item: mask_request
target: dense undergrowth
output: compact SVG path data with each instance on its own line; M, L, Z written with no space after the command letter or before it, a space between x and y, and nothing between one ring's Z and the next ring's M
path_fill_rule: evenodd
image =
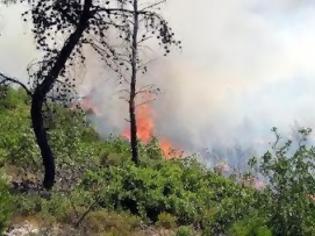
M29 112L29 101L23 91L1 88L0 97L0 231L4 232L8 227L26 220L34 222L43 229L52 229L54 225L59 225L63 232L57 235L151 235L161 231L161 235L234 235L238 236L301 235L315 235L315 211L313 198L315 191L313 161L314 156L313 148L302 145L292 157L288 157L287 151L290 143L264 155L261 162L252 159L251 166L265 178L266 186L262 191L251 187L250 174L237 179L224 177L219 174L205 168L192 157L176 160L165 161L155 140L146 145L141 145L140 151L141 163L136 167L130 160L129 144L125 141L114 137L102 140L88 123L82 113L78 111L50 105L51 112L47 112L46 125L57 162L57 182L52 192L44 192L40 186L42 175L41 160L30 125Z

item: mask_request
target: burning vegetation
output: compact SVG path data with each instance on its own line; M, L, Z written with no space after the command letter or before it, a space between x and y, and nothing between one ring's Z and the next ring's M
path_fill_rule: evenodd
M147 144L155 138L157 138L156 131L156 127L154 119L154 111L152 107L149 103L141 105L137 107L136 117L137 125L137 137L142 143ZM184 155L184 151L178 149L169 138L165 137L158 137L159 146L163 155L165 159L180 158ZM91 96L86 96L81 99L80 103L80 107L88 114L94 116L101 116L101 112L99 112L99 108L95 105ZM130 141L130 131L129 127L125 127L121 133L121 137Z
M137 165L130 160L129 143L119 138L101 140L93 128L86 124L84 114L59 106L57 115L50 125L50 137L54 142L54 150L58 157L57 182L52 192L43 191L39 183L42 173L41 161L38 148L30 131L28 116L29 98L19 90L8 88L1 88L6 90L5 97L0 98L1 119L0 162L0 234L8 230L8 235L26 225L25 220L35 216L43 223L38 229L45 232L57 223L62 233L47 233L51 235L98 235L106 233L123 236L152 235L152 229L168 229L171 235L221 235L242 236L261 235L265 236L278 235L314 235L314 214L315 210L314 193L314 171L315 149L307 144L307 138L312 131L308 128L300 131L301 141L296 152L288 152L293 142L279 143L280 135L273 129L278 140L270 151L263 156L251 159L248 171L245 175L226 177L223 172L230 169L224 163L215 170L206 168L192 157L165 162L157 151L156 145L146 145L139 150L143 161ZM154 110L147 104L138 108L139 136L143 141L150 142L156 131L154 124ZM160 146L165 152L165 158L177 156L170 153L173 147L171 142L160 139ZM256 181L258 176L263 176L264 183Z
M149 104L144 104L140 106L139 106L136 113L137 129L137 133L138 139L142 142L146 144L150 142L156 135L155 124L153 116L154 112L152 108ZM176 148L175 148L173 143L167 138L159 138L159 142L158 142L163 155L166 159L170 159L175 158L182 157L184 153ZM126 139L130 140L130 132L129 128L127 128L122 132L122 137L126 138Z

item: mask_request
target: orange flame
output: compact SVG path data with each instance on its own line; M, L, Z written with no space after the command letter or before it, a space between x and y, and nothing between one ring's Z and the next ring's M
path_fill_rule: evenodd
M183 151L176 150L173 146L170 140L164 138L160 140L160 146L162 153L166 160L171 159L175 157L182 157L184 153L183 152Z
M155 127L153 117L153 113L154 113L152 109L148 104L145 104L139 107L138 108L136 113L137 129L137 136L139 140L146 144L150 142L154 136ZM159 141L159 142L162 153L165 158L166 159L170 159L174 157L179 157L183 155L183 152L176 150L173 146L170 140L164 138ZM130 131L128 127L127 129L125 129L122 135L126 139L130 140Z
M136 118L137 124L137 135L138 139L145 143L147 143L152 139L154 131L154 122L152 116L153 111L152 110L148 105L141 105L137 110ZM128 139L130 139L130 132L129 128L128 128L124 131L122 136Z

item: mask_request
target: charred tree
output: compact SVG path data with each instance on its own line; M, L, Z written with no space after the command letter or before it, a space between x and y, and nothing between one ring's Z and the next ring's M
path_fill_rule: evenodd
M51 69L44 78L41 84L38 85L35 89L32 98L31 112L31 116L33 128L37 142L41 151L41 154L43 159L43 163L45 170L43 185L46 189L52 188L55 178L55 166L53 154L49 144L46 131L44 127L43 108L43 104L45 100L47 95L52 88L58 77L60 73L64 68L66 63L74 49L79 42L85 29L87 28L91 13L92 0L85 0L84 7L79 21L77 25L75 30L68 39L64 46L57 57L54 64Z
M160 91L152 85L146 85L139 88L137 82L140 72L145 73L149 62L143 58L144 43L155 37L165 56L170 52L170 47L174 45L181 48L181 42L174 39L174 34L166 21L158 12L159 5L166 1L154 2L139 9L139 0L105 0L101 1L85 0L64 1L46 0L27 0L31 7L23 15L25 21L32 20L32 29L38 50L42 51L44 55L42 59L28 68L31 84L30 88L24 85L18 80L2 77L2 82L16 82L24 88L31 97L31 113L32 125L41 154L45 172L43 186L47 189L51 189L55 181L55 160L45 127L45 118L43 108L47 100L71 104L72 97L68 95L74 91L76 78L70 78L67 73L75 63L85 63L85 57L82 50L84 45L93 49L100 57L106 66L118 74L120 83L130 85L125 90L129 95L125 98L129 105L130 129L132 159L136 164L139 162L136 113L138 104L137 97L142 94L154 94ZM113 43L105 36L118 34L121 45L117 47L117 42ZM64 45L58 43L66 38Z
M59 76L64 69L67 61L69 59L75 48L79 43L84 31L88 27L91 14L92 0L85 0L81 14L75 26L75 30L66 41L60 52L54 52L54 57L51 57L49 62L38 75L42 76L37 82L33 92L32 92L22 83L19 80L10 78L2 74L1 75L2 78L1 83L16 83L23 87L31 97L31 115L32 125L35 135L37 143L40 149L44 168L44 175L43 186L47 189L51 189L54 184L55 178L55 165L53 153L49 144L47 135L44 123L43 106L48 94L53 87ZM45 8L50 6L40 1L35 5L33 5L32 11L35 28L34 33L43 33L47 26L51 26L48 21L44 21L43 16ZM48 46L43 42L44 36L37 38L37 43L48 50Z
M165 56L169 54L172 46L177 46L181 49L181 42L176 40L171 28L168 26L168 22L158 13L159 8L166 0L149 2L151 1L132 0L132 1L123 0L120 5L120 9L124 9L123 14L119 15L116 21L123 26L119 30L119 39L121 42L121 49L116 55L116 60L120 62L121 68L115 72L120 72L121 84L128 86L120 91L126 93L126 95L121 96L128 104L129 108L130 136L130 146L132 157L132 161L137 165L139 161L137 127L137 118L136 120L137 107L149 101L154 100L151 95L155 96L160 90L151 84L147 84L141 87L138 86L139 73L145 74L148 69L148 65L152 59L145 58L145 43L150 40L158 40L158 45L164 52ZM139 101L139 95L142 95L142 101Z
M132 159L135 164L138 164L139 160L138 153L138 143L137 132L136 109L136 100L135 102L136 94L136 87L138 68L137 70L138 50L138 36L139 24L138 5L138 1L134 0L133 5L133 17L132 40L132 45L131 62L131 69L132 71L130 85L129 111L130 119L130 139L132 155Z
M26 1L31 5L31 9L23 14L25 21L32 20L33 24L32 30L36 41L37 49L45 53L42 60L29 66L28 70L32 84L30 89L19 81L0 74L0 83L16 83L22 86L31 97L31 112L32 125L35 135L37 143L40 149L45 173L44 175L43 186L47 189L51 189L55 181L55 159L49 143L48 137L45 126L45 117L43 108L48 99L53 102L56 101L71 104L71 94L75 85L75 78L70 78L66 71L77 62L82 63L86 62L82 50L84 45L89 46L96 51L103 61L111 68L118 72L120 66L116 60L116 53L115 48L108 44L106 36L110 29L121 29L121 25L114 22L112 18L118 14L122 14L127 10L116 7L118 0L108 1L79 0L69 1L39 0ZM67 37L64 44L60 46L58 42Z

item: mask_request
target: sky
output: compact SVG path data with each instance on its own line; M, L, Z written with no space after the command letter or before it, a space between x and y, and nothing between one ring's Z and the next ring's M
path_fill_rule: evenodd
M162 13L170 22L178 38L183 41L183 50L173 52L168 58L162 57L156 52L156 61L151 65L150 70L142 80L152 82L161 88L162 92L153 104L157 136L166 137L172 140L177 147L193 152L201 152L206 149L211 150L217 148L227 149L239 146L245 149L253 147L258 150L265 150L273 139L270 129L275 125L285 137L291 138L295 130L300 127L315 127L315 95L314 91L315 84L315 2L310 0L170 0L162 7ZM17 6L7 8L0 5L0 70L13 76L26 79L25 67L28 63L37 58L29 26L22 22L19 15L24 8ZM94 101L99 107L102 117L93 119L101 133L119 133L126 124L126 104L119 100L118 89L112 75L104 70L102 65L92 58L85 69L84 77L80 85L84 94L93 91Z

